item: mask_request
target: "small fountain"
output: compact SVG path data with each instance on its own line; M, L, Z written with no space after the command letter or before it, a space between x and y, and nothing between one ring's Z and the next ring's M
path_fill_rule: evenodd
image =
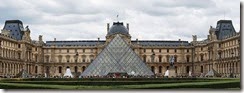
M64 77L68 77L73 78L73 76L71 72L70 68L67 68L65 73L64 76Z
M166 71L164 76L168 77L169 75L169 70Z

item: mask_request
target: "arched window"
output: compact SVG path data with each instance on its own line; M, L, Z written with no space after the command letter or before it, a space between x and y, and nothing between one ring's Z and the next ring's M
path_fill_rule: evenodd
M46 73L49 74L49 66L46 66Z
M82 68L82 72L84 72L86 68L84 65Z
M78 67L76 65L75 67L75 73L79 72L78 71Z
M169 57L171 56L167 55L166 57L166 59L167 57L166 62L169 62Z
M59 66L59 73L62 73L62 68L63 67Z
M175 73L177 73L177 66L175 66Z
M59 55L58 58L59 62L62 62L62 55Z
M188 54L186 58L187 60L188 63L190 60L190 56Z
M203 73L203 66L201 66L201 73Z
M162 73L162 66L159 66L159 73Z
M143 58L144 62L146 62L146 55L144 55Z
M163 56L159 55L159 62L162 62L162 57Z
M204 60L203 55L204 54L200 54L201 60L202 62Z
M189 73L190 69L188 65L186 68L186 73Z
M155 73L154 69L156 68L153 66L151 66L151 70L154 74Z
M38 66L35 66L35 73L38 73Z

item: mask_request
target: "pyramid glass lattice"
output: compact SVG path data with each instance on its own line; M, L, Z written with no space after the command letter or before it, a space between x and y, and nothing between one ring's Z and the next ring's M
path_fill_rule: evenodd
M119 35L116 35L116 37L101 51L95 59L87 68L82 74L81 72L81 76L105 76L109 74L110 73L125 73L129 75L139 76L137 75L144 76L149 76L154 75L153 73L148 67L139 57L130 47Z

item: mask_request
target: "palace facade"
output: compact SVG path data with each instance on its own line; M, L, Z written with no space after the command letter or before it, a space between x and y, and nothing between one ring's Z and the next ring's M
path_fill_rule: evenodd
M197 35L192 35L193 39L191 42L179 40L172 41L160 40L131 40L131 36L129 33L129 26L128 22L125 27L122 22L114 22L112 26L107 22L107 31L106 40L89 40L59 41L55 40L43 42L41 34L37 40L35 40L30 38L31 31L27 26L23 28L23 23L19 20L7 20L0 34L0 77L14 77L25 70L30 76L44 75L45 73L48 77L63 76L67 68L70 68L73 75L78 76L85 71L85 70L89 65L109 43L115 36L119 34L133 50L147 65L156 76L163 76L165 72L170 66L169 62L171 55L175 58L174 62L175 70L177 76L188 76L190 71L195 76L199 76L202 74L206 74L212 70L223 77L228 77L232 76L236 77L240 77L241 64L240 51L241 40L240 32L236 32L231 20L219 20L215 28L211 26L208 31L209 35L203 40L197 40Z

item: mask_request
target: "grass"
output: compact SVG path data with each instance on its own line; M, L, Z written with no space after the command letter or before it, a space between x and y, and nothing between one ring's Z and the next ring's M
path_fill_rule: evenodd
M164 80L160 79L152 80L124 80L123 81L117 80L112 80L114 81L108 80L91 80L93 81L85 80L81 80L73 79L67 81L63 80L58 80L60 81L54 80L34 80L23 80L19 79L19 80L14 79L12 80L0 80L0 88L5 89L66 89L70 90L68 89L94 90L99 90L106 89L104 90L113 89L163 89L207 89L223 89L240 90L240 79L195 79L197 80L185 79L182 80L178 79Z

